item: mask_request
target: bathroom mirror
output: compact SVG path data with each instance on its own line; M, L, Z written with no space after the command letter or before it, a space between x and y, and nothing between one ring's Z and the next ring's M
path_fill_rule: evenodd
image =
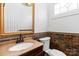
M0 10L1 8L0 12L1 16L0 19L1 17L0 22L0 33L4 35L9 34L24 34L33 33L34 31L34 5L32 2L31 4L25 3L4 3L6 4L2 3L4 4L0 4Z

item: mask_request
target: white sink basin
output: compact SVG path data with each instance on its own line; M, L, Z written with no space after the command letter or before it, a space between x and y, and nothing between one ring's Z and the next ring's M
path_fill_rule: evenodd
M9 48L9 51L18 51L30 48L33 46L33 43L19 43Z

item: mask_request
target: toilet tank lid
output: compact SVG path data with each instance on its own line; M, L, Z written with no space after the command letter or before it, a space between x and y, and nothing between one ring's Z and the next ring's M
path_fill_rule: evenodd
M43 38L38 39L40 40L49 40L51 38L49 37L45 37Z

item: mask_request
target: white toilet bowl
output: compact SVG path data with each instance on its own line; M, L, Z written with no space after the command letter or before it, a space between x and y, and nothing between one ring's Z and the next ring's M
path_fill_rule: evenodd
M48 53L48 55L53 56L66 56L64 53L56 49L50 49L44 52Z
M61 51L60 51L56 49L51 49L49 48L50 44L50 37L44 37L46 38L42 38L38 39L42 42L43 42L43 51L45 51L48 55L53 56L66 56L66 54Z

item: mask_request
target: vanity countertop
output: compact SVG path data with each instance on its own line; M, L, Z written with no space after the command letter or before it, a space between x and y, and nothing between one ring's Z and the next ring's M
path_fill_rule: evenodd
M16 43L16 41L15 40L4 43L0 44L0 56L18 56L28 52L34 49L43 45L43 43L37 41L30 38L25 38L24 41L25 43L30 42L35 44L30 48L24 50L16 51L8 51L8 50L10 47L15 45Z

